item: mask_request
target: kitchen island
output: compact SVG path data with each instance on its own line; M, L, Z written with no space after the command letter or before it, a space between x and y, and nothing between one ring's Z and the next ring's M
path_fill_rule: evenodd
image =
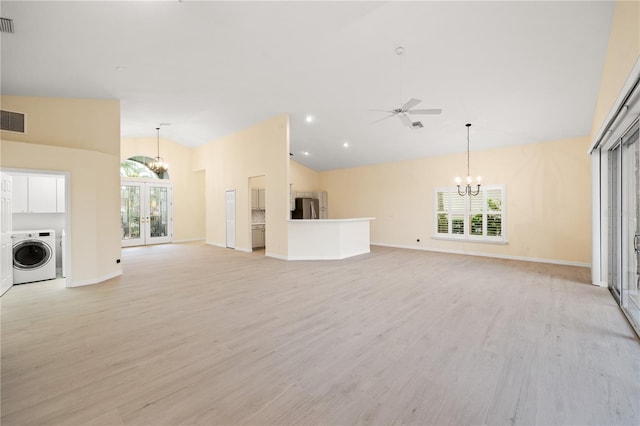
M370 217L366 218L332 219L318 219L288 220L288 260L319 260L342 259L370 252L370 221L376 218Z

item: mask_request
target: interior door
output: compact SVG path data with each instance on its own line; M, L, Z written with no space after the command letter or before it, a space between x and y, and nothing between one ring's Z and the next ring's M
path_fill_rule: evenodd
M235 248L236 220L235 221L236 203L236 195L235 190L228 190L225 194L226 225L226 248Z
M12 177L4 173L0 175L0 267L0 295L4 294L13 284L13 247L11 235L12 229Z
M149 182L129 180L121 180L121 235L122 247L167 243L172 242L172 190L170 183L162 182Z

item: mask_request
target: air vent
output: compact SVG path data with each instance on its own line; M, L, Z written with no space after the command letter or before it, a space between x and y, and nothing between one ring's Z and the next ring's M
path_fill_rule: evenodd
M4 18L0 18L0 32L10 33L14 33L14 28L13 21L12 19Z
M0 110L0 129L6 131L10 131L22 133L25 133L25 114L15 112Z
M415 122L412 122L411 126L413 127L411 128L423 128L423 124L419 121Z

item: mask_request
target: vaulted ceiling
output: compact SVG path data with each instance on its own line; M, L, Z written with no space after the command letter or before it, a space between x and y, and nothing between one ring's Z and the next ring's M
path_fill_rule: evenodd
M471 122L471 150L476 150L590 135L614 7L613 1L415 2L273 2L153 1L107 2L2 1L1 17L14 19L15 33L1 35L1 91L6 95L101 98L120 98L122 137L154 136L159 123L172 123L161 128L162 136L188 146L198 146L285 112L291 115L291 151L295 159L317 171L465 151L467 122ZM418 129L407 128L397 116L373 123L387 115L372 110L394 110L413 97L422 101L416 108L442 108L441 115L413 115L425 127ZM395 53L398 46L404 47L404 55Z

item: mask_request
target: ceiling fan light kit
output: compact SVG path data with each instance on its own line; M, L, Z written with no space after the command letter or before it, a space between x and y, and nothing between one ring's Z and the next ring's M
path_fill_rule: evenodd
M470 174L470 163L469 158L470 154L469 145L469 133L471 125L470 123L466 123L467 131L467 175L465 179L466 184L463 192L461 189L462 178L456 176L455 181L457 185L458 194L461 196L469 195L467 196L476 196L480 194L481 180L482 180L481 176L477 176L476 181L476 188L472 190L472 185L473 179Z
M371 110L369 111L384 112L390 114L380 119L375 121L371 124L379 122L391 117L398 117L402 122L406 126L413 129L425 127L420 121L413 121L409 115L411 114L434 115L442 114L442 109L411 109L421 103L421 100L412 98L403 105L397 108L390 110Z
M371 111L388 113L388 115L371 123L374 124L384 120L395 116L399 118L404 125L412 129L417 129L425 127L420 121L414 121L409 114L437 115L442 113L442 109L412 109L422 101L418 99L412 98L411 99L398 108L387 110L369 110ZM395 53L398 57L405 55L405 49L402 45L395 48ZM402 71L399 73L401 74L400 78L402 79Z

